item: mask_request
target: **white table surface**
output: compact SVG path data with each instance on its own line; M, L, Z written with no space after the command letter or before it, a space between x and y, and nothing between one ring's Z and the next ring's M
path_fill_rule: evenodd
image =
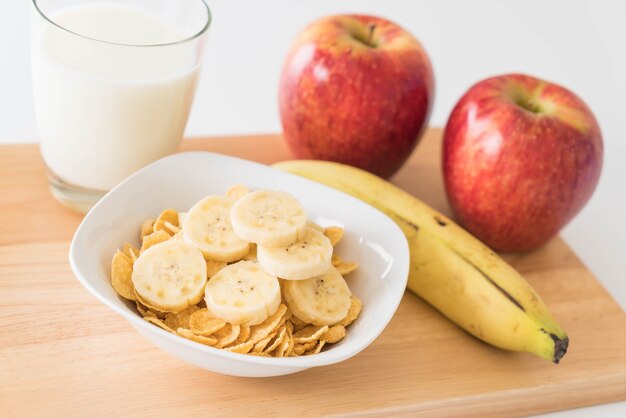
M433 0L417 1L387 0L302 1L284 0L207 0L214 15L203 72L186 132L186 136L228 135L280 131L277 101L278 76L285 54L293 38L303 26L320 16L352 12L380 15L398 22L420 39L431 57L436 75L437 93L431 124L443 126L454 103L471 84L487 76L508 72L523 72L563 84L581 96L593 110L603 130L605 145L604 169L599 185L588 206L561 232L566 240L622 307L626 307L626 125L626 4L623 0L585 1L494 1ZM0 1L0 115L0 143L31 142L37 139L31 94L28 23L30 0ZM545 417L626 417L626 402L615 403L545 415Z

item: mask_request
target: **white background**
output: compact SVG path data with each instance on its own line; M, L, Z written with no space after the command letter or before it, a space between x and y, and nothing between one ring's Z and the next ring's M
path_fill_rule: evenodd
M613 0L593 1L488 1L330 0L264 0L208 0L214 17L206 53L205 65L187 130L187 136L280 132L276 98L279 74L283 59L292 40L303 26L320 16L348 12L375 14L395 20L418 37L430 55L436 75L436 99L430 125L444 125L452 106L469 86L487 76L508 72L525 72L566 86L583 98L594 112L603 131L605 144L604 168L599 186L588 205L563 232L563 236L622 306L626 307L626 163L626 108L624 104L626 79L626 1ZM28 17L30 0L1 0L0 8L0 143L37 141L30 86ZM626 413L626 402L555 415L554 416L615 416Z

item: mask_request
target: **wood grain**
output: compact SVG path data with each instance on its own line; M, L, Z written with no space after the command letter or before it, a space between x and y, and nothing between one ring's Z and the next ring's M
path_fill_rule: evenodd
M0 146L0 325L0 416L173 416L315 416L319 415L416 416L517 416L626 399L626 315L559 237L535 252L507 257L532 283L570 335L570 350L558 367L527 354L504 352L482 343L463 332L415 296L407 292L396 315L382 335L366 350L346 362L289 376L267 379L249 379L221 376L192 367L150 345L123 320L91 297L72 275L67 261L69 242L81 218L56 202L47 191L44 169L36 145ZM394 178L394 182L439 209L448 212L440 175L440 130L430 130L404 169ZM291 157L279 136L263 136L185 140L182 150L210 150L268 163Z

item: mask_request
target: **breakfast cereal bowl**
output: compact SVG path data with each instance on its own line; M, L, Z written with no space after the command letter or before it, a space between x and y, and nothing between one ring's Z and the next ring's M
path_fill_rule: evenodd
M363 350L379 336L394 314L401 300L407 282L409 263L409 251L405 236L396 224L383 213L363 202L326 186L253 162L208 152L187 152L166 157L140 170L113 189L88 213L76 232L70 248L70 262L74 273L83 286L104 304L123 317L142 335L160 348L187 362L207 370L228 375L252 377L266 377L295 373L309 368L328 365L348 359ZM139 246L139 226L146 219L156 217L163 209L170 208L185 211L208 194L224 194L233 184L243 184L252 189L268 189L288 192L298 199L307 211L309 219L321 226L337 225L345 228L345 236L337 246L338 253L345 259L357 262L360 268L346 277L350 289L362 302L362 311L357 320L348 327L345 338L317 354L298 357L273 358L234 353L198 343L168 332L142 319L133 303L118 296L110 282L110 269L112 254L126 242Z

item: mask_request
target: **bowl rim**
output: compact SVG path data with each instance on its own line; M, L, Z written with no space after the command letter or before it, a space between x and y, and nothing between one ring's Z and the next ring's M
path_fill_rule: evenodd
M96 298L134 326L153 332L175 344L181 344L189 349L198 350L206 354L232 361L238 361L258 365L297 368L307 368L333 364L343 361L354 356L369 346L385 329L395 314L402 299L408 280L410 257L408 243L404 234L398 225L383 212L367 203L348 194L303 177L275 169L267 165L237 157L206 151L188 151L173 154L158 160L142 168L121 182L98 201L81 222L74 235L70 245L69 256L69 263L74 274L80 283ZM391 303L384 305L388 308L379 314L385 317L379 330L372 332L362 344L347 347L340 351L329 350L310 356L286 357L279 358L256 356L232 352L195 342L171 333L149 323L125 306L119 306L105 295L100 293L83 274L78 265L78 239L90 225L92 218L100 206L104 205L111 195L115 195L128 184L135 181L139 177L144 176L146 171L151 170L172 160L184 158L194 154L220 159L235 160L267 169L277 170L281 175L294 178L305 183L309 183L333 193L338 193L360 205L367 205L386 220L395 235L402 238L400 245L400 257L406 261L399 266L401 274L397 274L401 282L393 286L390 292L392 296Z

